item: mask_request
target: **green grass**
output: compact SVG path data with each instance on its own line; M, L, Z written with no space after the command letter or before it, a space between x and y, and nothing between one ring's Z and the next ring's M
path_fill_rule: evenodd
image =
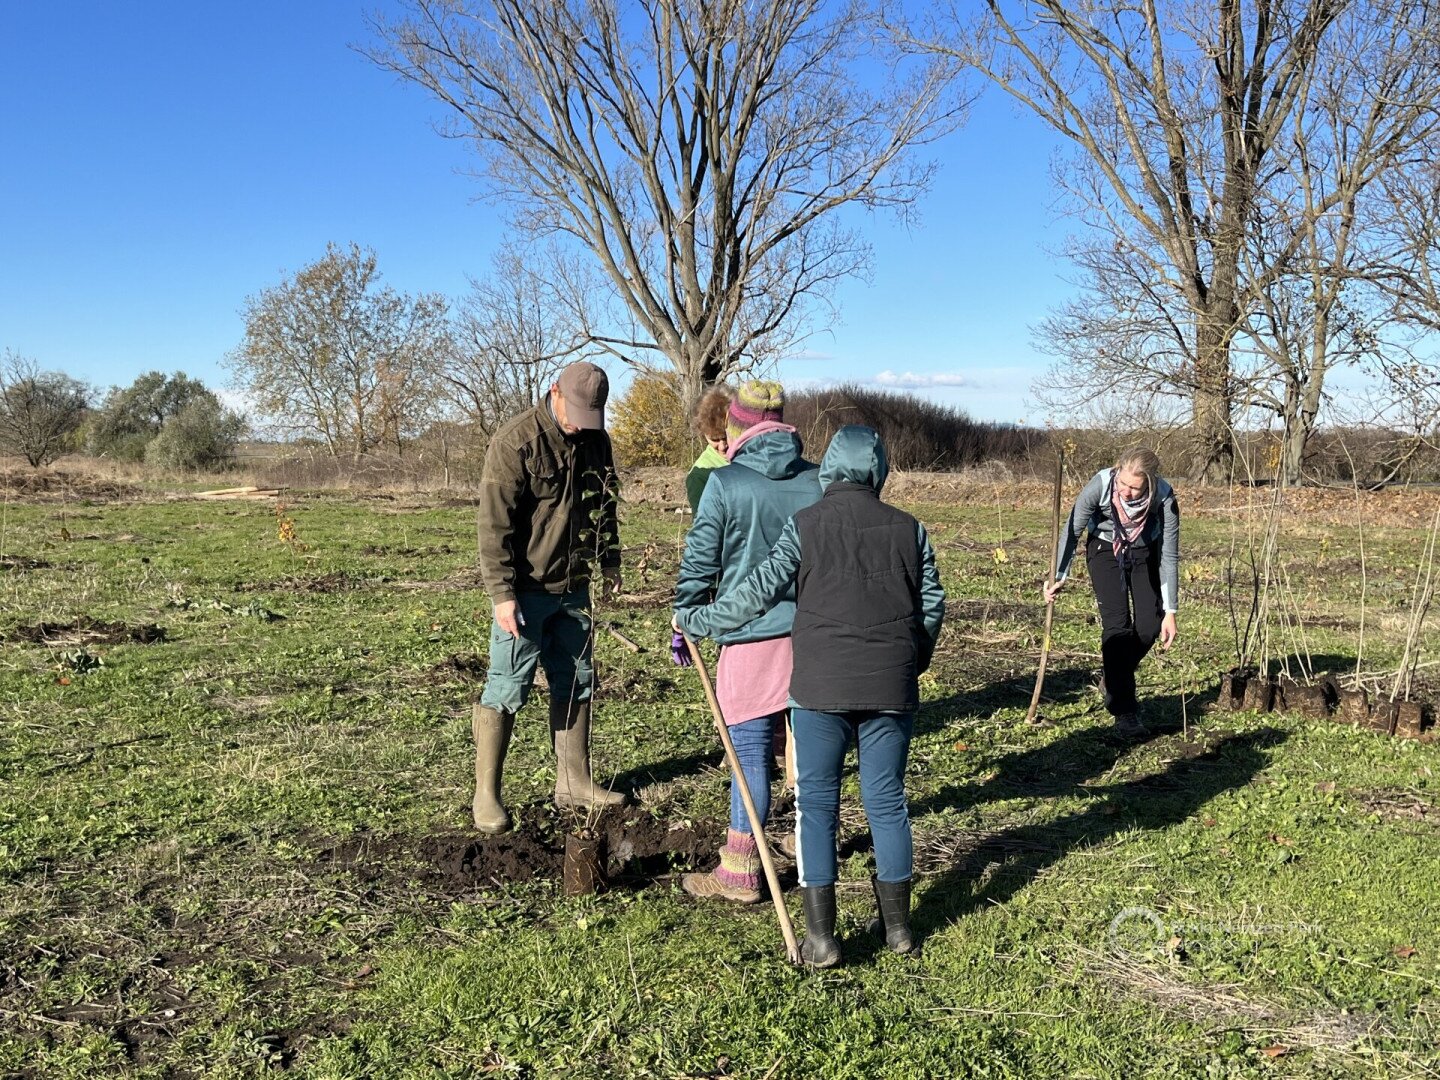
M890 956L867 939L869 855L856 850L842 861L841 927L847 966L818 974L785 965L773 911L699 905L680 894L676 875L591 898L565 899L553 881L458 889L424 860L426 838L464 833L469 810L469 708L488 633L488 602L475 583L472 512L417 500L351 499L315 493L290 508L303 552L280 544L270 506L173 501L7 504L0 546L0 838L0 1074L27 1076L467 1076L1036 1077L1436 1075L1440 1003L1440 795L1436 746L1291 717L1207 712L1234 648L1223 581L1232 528L1223 514L1188 516L1181 645L1142 669L1148 715L1163 732L1134 744L1107 735L1092 685L1098 642L1083 581L1062 595L1042 729L1023 726L1040 634L1036 592L1048 527L1041 507L915 505L938 545L952 616L924 694L909 776L917 849L916 923L925 939L920 961ZM636 656L600 634L596 770L639 788L644 808L669 821L713 822L725 816L727 790L698 682L668 664L668 596L684 519L632 505L626 509L627 598L600 613L648 650ZM1361 584L1349 526L1287 519L1284 557L1303 631L1293 642L1321 667L1353 668ZM1420 550L1419 528L1371 529L1364 669L1396 665ZM533 822L553 781L542 713L534 704L521 716L505 779L507 800ZM83 618L165 628L161 643L29 644L16 631ZM845 836L863 832L853 771L846 780ZM335 857L363 840L375 858Z

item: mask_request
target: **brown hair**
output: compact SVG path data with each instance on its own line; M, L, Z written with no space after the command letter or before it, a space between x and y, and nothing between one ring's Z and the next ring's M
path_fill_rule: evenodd
M1147 493L1154 492L1162 463L1154 450L1141 446L1134 446L1121 453L1117 458L1115 464L1116 473L1129 470L1143 474L1147 481Z
M694 418L696 428L703 437L710 440L719 440L726 436L726 423L730 399L729 391L722 387L714 387L707 391L700 399L695 409Z

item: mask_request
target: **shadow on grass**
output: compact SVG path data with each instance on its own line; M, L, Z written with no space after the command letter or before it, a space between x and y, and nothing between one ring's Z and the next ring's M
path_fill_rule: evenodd
M692 775L707 767L721 767L725 765L724 753L717 735L713 749L677 755L633 767L615 774L613 781L606 781L613 790L629 792L649 785L665 783L681 777Z
M915 732L916 737L947 728L959 721L986 717L1001 709L1027 709L1033 692L1035 677L1033 670L995 680L972 692L954 694L924 704L916 717ZM1047 706L1072 704L1090 693L1096 682L1096 669L1089 667L1071 667L1049 670L1046 677L1040 713L1043 718Z
M964 809L986 802L1027 796L1052 798L1070 795L1089 786L1086 781L1113 768L1125 754L1154 740L1181 730L1178 696L1152 699L1152 711L1147 712L1147 731L1133 736L1116 733L1107 716L1093 725L1074 730L1046 744L1006 754L987 763L994 776L982 782L948 784L927 795L911 800L911 819L951 809ZM1187 705L1195 718L1200 708L1193 698Z
M924 936L986 905L1003 904L1073 849L1095 846L1122 831L1136 828L1162 830L1187 819L1220 794L1246 786L1271 760L1269 750L1285 741L1286 732L1270 727L1211 739L1205 749L1196 756L1171 762L1164 770L1122 783L1088 790L1104 797L1083 810L1051 822L1017 827L987 836L960 855L955 863L924 881L914 913L914 924ZM973 890L971 886L992 863L1000 865L983 889Z

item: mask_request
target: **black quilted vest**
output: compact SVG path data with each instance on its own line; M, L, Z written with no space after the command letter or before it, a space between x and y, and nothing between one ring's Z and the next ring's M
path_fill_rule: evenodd
M837 481L830 484L820 501L794 515L803 559L798 578L793 640L792 698L803 708L828 712L856 710L912 712L918 708L918 664L923 628L920 602L922 560L915 518L881 501L877 493L866 485Z

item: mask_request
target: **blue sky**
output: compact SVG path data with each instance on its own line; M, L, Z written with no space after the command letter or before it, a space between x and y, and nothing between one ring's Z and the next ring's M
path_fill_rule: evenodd
M100 385L125 384L145 370L185 371L219 387L227 380L220 360L242 337L242 300L323 254L327 241L374 247L387 282L402 290L462 294L470 276L483 275L505 230L501 209L477 200L479 185L463 172L476 164L464 145L433 133L440 107L376 68L349 47L368 38L364 4L343 0L217 5L155 1L138 3L8 3L0 11L0 345ZM837 295L839 322L781 368L787 380L871 380L961 405L980 419L1044 421L1027 401L1029 384L1048 362L1031 348L1029 327L1070 294L1065 264L1053 256L1069 226L1053 212L1049 164L1056 142L1042 126L993 93L986 95L966 127L931 150L941 169L915 228L906 230L884 215L862 222L875 251L872 282L846 282Z

